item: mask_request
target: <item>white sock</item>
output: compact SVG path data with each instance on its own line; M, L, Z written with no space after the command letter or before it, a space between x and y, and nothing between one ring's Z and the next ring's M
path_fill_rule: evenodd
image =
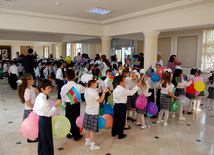
M85 138L85 145L88 146L90 145L90 138Z
M164 111L162 108L161 111L160 111L158 116L158 120L160 123L164 112Z
M100 146L96 146L95 143L96 142L90 142L90 150L93 150L91 151L95 150L99 150L100 148Z
M164 119L164 123L167 123L169 114L169 110L164 110L165 112Z

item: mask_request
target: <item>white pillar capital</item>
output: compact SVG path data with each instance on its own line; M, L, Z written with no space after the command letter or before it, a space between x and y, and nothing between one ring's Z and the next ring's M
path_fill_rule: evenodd
M101 40L111 40L112 38L113 37L109 37L103 36L105 37L100 37Z
M148 32L143 32L144 35L157 35L157 37L160 33L160 31L146 31Z

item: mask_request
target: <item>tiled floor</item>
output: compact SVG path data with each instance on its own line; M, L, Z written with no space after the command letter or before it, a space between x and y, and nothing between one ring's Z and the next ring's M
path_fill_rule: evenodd
M77 142L72 139L63 138L59 139L54 138L54 150L56 155L62 155L66 154L77 155L103 155L107 154L116 155L180 155L184 154L187 155L197 155L214 154L214 111L209 111L209 109L201 107L203 108L201 112L195 112L191 115L185 114L186 121L178 121L178 118L174 119L170 118L167 127L164 127L160 124L155 124L156 119L146 118L146 120L151 127L151 130L142 130L133 123L128 121L131 126L131 129L124 132L128 135L126 139L119 140L116 138L111 137L110 133L111 129L103 129L98 133L96 135L96 143L101 146L101 150L93 152L89 150L89 148L84 146L84 138ZM26 142L26 138L20 134L20 126L22 121L24 105L20 103L17 95L17 91L12 90L8 85L4 86L2 80L0 80L0 152L1 155L22 155L37 154L37 143L30 144ZM50 95L50 99L55 100L56 96L56 87ZM85 103L81 103L81 114L84 114ZM64 112L60 109L60 114L64 115ZM61 148L62 146L64 150L59 151L58 148ZM207 100L203 99L203 103L205 104ZM21 142L20 145L16 143Z

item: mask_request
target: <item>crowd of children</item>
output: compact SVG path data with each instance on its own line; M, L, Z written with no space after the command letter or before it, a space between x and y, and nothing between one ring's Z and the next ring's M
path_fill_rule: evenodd
M164 69L162 72L162 78L157 82L153 82L144 69L139 69L131 66L127 67L123 67L120 62L119 64L113 63L112 66L108 67L108 62L97 59L94 61L87 59L83 64L70 62L70 65L64 61L39 60L37 66L35 66L35 82L32 75L24 74L18 81L18 92L21 102L25 103L24 120L32 110L33 111L40 116L39 123L39 143L38 150L39 154L46 154L49 150L49 154L53 154L53 142L51 124L51 115L56 111L56 107L62 103L65 108L65 115L69 120L71 124L71 133L66 136L68 138L73 138L77 141L83 137L80 133L79 128L76 124L76 120L80 115L80 102L71 105L71 100L67 95L68 91L73 87L80 94L85 94L81 97L86 101L86 107L84 116L83 127L85 130L85 146L90 146L90 150L97 150L101 148L95 145L94 133L98 133L98 118L100 109L107 101L108 96L113 94L114 108L113 126L110 134L114 137L118 135L118 139L122 139L127 136L124 132L125 129L130 129L130 125L125 125L127 120L131 120L134 122L144 130L149 129L150 125L146 122L145 118L147 114L147 108L142 109L138 109L135 104L136 99L143 94L146 97L148 102L155 102L155 96L156 98L156 103L159 109L157 123L162 123L165 128L168 123L169 114L172 98L177 99L179 95L185 95L191 100L188 109L188 114L192 114L192 110L200 111L201 96L205 96L202 91L196 98L196 94L189 94L185 92L185 87L188 87L192 83L195 76L201 76L200 70L196 68L192 69L188 78L184 80L183 75L183 71L181 67L176 68L173 75L171 69ZM15 62L11 61L11 66L6 61L3 66L3 74L5 85L7 82L7 77L6 73L9 73L10 78L16 80L18 77L18 70ZM212 101L212 108L214 108L214 88L213 79L214 70L208 75L201 78L205 80L209 77L209 94L207 102L208 107L211 99ZM58 88L58 94L57 98L59 99L53 107L50 106L47 100L54 82L54 80ZM184 121L183 113L184 107L180 106L179 113L179 121ZM39 94L36 98L35 90L32 86L37 86ZM16 89L15 84L11 81L11 88ZM175 113L172 113L172 118L175 118ZM100 66L104 63L104 67L100 67ZM114 80L112 81L112 76L114 76ZM172 92L175 87L175 93ZM164 119L162 119L164 113ZM179 78L180 80L175 80Z

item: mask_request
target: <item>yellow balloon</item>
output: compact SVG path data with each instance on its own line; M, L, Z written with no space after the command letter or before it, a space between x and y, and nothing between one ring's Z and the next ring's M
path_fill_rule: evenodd
M65 59L65 60L69 65L71 63L71 59L70 56L67 56Z
M203 82L199 81L198 81L194 83L194 87L196 91L201 92L205 89L205 86Z
M61 138L65 137L70 131L71 127L70 121L64 116L58 115L52 118L52 127L53 137L57 138Z

